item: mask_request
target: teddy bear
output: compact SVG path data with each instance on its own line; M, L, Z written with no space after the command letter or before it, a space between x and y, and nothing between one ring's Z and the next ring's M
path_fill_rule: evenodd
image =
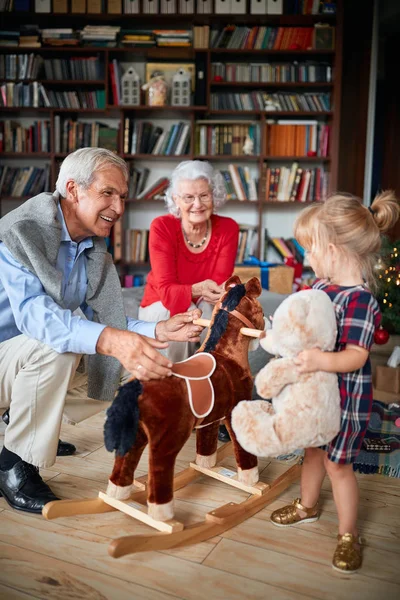
M328 295L321 290L307 289L295 293L287 297L277 308L272 321L272 326L260 341L261 346L269 353L280 357L271 360L256 376L255 383L258 394L263 398L272 399L272 403L263 400L241 401L232 411L232 425L239 444L247 451L257 456L276 456L293 452L297 449L321 446L331 441L339 431L341 414L340 397L337 374L319 371L308 373L299 373L293 359L304 349L319 348L324 351L332 351L335 346L337 327L334 307Z

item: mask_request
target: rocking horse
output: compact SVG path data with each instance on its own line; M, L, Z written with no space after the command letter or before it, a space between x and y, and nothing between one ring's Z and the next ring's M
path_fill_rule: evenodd
M259 338L264 329L263 310L257 299L261 292L260 281L254 277L244 284L235 275L226 282L224 295L213 311L208 334L200 350L188 360L173 366L173 377L141 383L135 379L122 386L107 413L105 428L105 446L110 451L117 451L106 494L100 491L98 500L66 500L49 503L43 508L43 515L49 519L61 516L106 512L118 509L163 532L157 534L128 536L112 541L109 550L111 556L118 557L133 552L171 548L202 541L214 536L244 520L268 504L299 476L299 464L293 467L271 485L259 482L257 458L244 450L237 441L231 426L231 412L239 401L251 398L253 382L248 361L250 336ZM250 497L240 504L230 503L207 514L204 521L188 527L174 519L173 492L198 478L203 474L216 478L250 493ZM176 457L191 435L196 429L196 459L187 469L174 477L174 469ZM149 471L145 484L142 478L134 481L134 473L146 445L149 445ZM217 451L218 427L223 418L232 440ZM216 466L233 448L238 472Z

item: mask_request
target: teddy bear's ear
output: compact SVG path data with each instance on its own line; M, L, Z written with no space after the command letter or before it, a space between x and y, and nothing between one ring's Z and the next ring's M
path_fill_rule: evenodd
M246 295L251 298L255 298L261 295L262 290L260 280L256 277L252 277L245 285L246 291Z
M239 277L235 275L233 275L226 281L225 286L225 290L227 291L233 286L241 284L241 281Z

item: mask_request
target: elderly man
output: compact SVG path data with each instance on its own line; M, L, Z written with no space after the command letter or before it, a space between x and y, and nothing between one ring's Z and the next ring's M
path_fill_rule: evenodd
M54 194L43 193L29 200L0 220L0 399L3 406L9 407L9 421L0 458L0 492L14 509L39 513L46 503L57 499L38 474L38 467L49 467L55 462L63 413L70 422L77 422L105 407L101 401L111 401L123 375L147 380L169 376L171 364L158 350L168 347L168 341L198 341L201 328L191 322L202 313L197 310L177 315L168 320L155 323L126 319L119 280L104 241L116 221L122 216L128 192L127 184L128 172L124 161L107 149L85 148L70 154L62 163ZM79 307L85 316L73 314Z

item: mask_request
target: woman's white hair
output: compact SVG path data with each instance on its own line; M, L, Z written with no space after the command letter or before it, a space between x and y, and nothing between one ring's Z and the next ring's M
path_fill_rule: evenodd
M208 182L213 198L213 206L216 210L226 202L226 191L223 177L219 171L214 170L211 164L205 161L194 160L181 162L174 170L170 178L170 184L165 194L165 200L168 211L174 216L179 217L180 212L173 199L173 195L178 193L178 185L183 180L193 180L204 179Z
M124 160L108 149L87 147L79 149L67 156L62 163L56 183L56 189L62 198L65 198L67 193L66 186L68 180L73 180L79 185L86 189L91 185L97 172L110 166L114 166L121 169L127 181L129 175L127 166Z

